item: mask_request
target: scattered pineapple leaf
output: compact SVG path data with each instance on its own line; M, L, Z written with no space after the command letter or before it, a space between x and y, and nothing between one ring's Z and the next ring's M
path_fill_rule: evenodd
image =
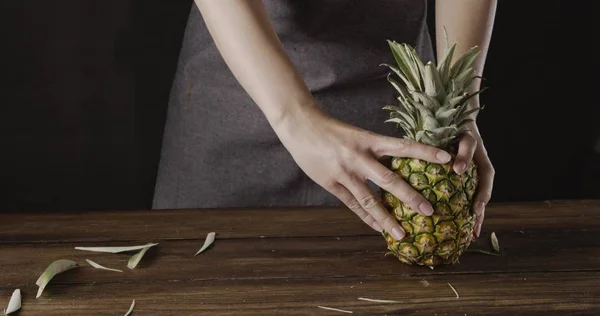
M432 270L434 270L434 267L432 266L427 266Z
M490 252L484 250L478 249L468 249L465 251L470 252L480 253L484 254L496 256L500 256L499 254Z
M420 282L423 286L428 287L430 286L430 283L426 280L421 280Z
M119 272L123 272L122 270L109 268L103 266L89 259L85 259L88 264L89 264L93 267L97 269L105 270L110 271Z
M36 282L39 287L36 297L36 299L40 297L44 290L47 285L54 276L60 273L79 267L75 261L63 259L59 259L50 264L40 276Z
M328 307L322 306L317 306L317 308L325 309L326 310L335 311L343 313L353 313L352 311L339 309L335 308Z
M210 232L207 236L205 240L204 244L201 248L194 256L196 256L201 253L205 250L214 242L215 238L215 232Z
M131 305L129 309L125 315L123 316L128 316L132 314L130 313L132 313L135 306L135 300L133 300Z
M158 244L147 244L146 246L137 253L130 258L128 262L127 267L130 269L134 269L138 264L149 249Z
M75 247L76 250L81 250L97 252L116 253L134 251L139 250L139 252L132 256L129 260L127 265L129 269L134 269L143 257L146 252L152 247L158 245L158 243L149 243L144 245L131 246L121 247Z
M499 243L496 235L495 232L492 232L491 236L491 240L492 244L493 247L496 252L500 252Z
M359 297L358 300L366 301L370 302L385 303L404 303L404 302L392 300L373 299L367 298Z
M157 243L149 243L145 245L132 246L118 247L75 247L76 250L80 250L97 252L116 253L143 250L144 248L151 247L159 244Z
M449 283L447 283L454 292L456 295L457 300L459 297L460 297L458 293L454 287Z
M21 293L20 289L16 289L13 293L10 300L7 308L5 309L4 314L7 315L16 311L20 309L21 307Z

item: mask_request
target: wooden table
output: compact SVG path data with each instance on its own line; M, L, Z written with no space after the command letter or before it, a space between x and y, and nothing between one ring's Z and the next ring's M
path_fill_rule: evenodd
M317 308L323 306L352 311L356 315L600 315L600 201L547 201L538 203L514 204L496 204L489 207L483 233L473 248L491 250L489 239L491 231L496 232L501 246L501 257L467 252L459 264L433 269L403 265L393 257L385 257L386 249L382 238L345 209L182 210L168 211L86 212L75 214L0 214L0 309L5 307L13 290L19 287L23 293L23 306L20 315L124 315L134 298L136 303L134 315L341 315L345 313ZM75 250L73 246L115 246L145 244L149 242L160 243L147 253L138 267L130 271L125 265L132 253L120 254L95 253ZM76 260L82 267L55 276L39 299L35 299L37 288L35 281L48 264L57 259ZM202 246L206 233L217 232L215 245L194 258L194 253ZM86 257L111 268L124 269L124 274L94 269L85 262ZM397 304L362 301L359 297L403 301ZM458 299L448 284L452 284L459 294Z

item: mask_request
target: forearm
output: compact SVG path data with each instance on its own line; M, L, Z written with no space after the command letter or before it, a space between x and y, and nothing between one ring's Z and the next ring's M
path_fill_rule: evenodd
M497 0L436 0L435 6L436 26L436 43L438 56L443 56L445 47L444 28L447 30L449 44L458 43L454 55L455 60L463 54L473 46L478 46L481 51L479 56L474 65L478 77L482 75L489 45L491 38L495 15ZM481 80L477 79L470 88L470 93L479 90Z
M284 50L268 17L261 0L195 0L207 27L222 56L235 77L263 112L271 124L275 124L288 114L306 106L313 106L312 97L300 74L293 64Z

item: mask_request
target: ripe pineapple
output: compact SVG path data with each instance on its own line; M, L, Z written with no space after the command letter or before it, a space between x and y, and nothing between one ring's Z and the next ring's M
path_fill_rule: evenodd
M389 167L430 201L435 211L432 216L424 216L417 213L404 204L389 192L383 191L383 202L387 209L394 215L406 232L405 238L397 242L389 233L383 232L389 251L404 263L433 267L443 264L453 264L458 262L459 257L472 242L475 218L472 208L472 201L478 185L477 166L472 162L461 176L452 170L453 161L443 165L430 163L419 159L392 157ZM446 50L445 55L437 66L432 61L424 65L414 49L408 45L392 41L388 41L397 66L384 64L393 71L388 76L388 80L398 93L399 106L388 105L383 109L391 111L389 121L398 124L405 132L406 138L446 150L454 155L457 149L456 142L464 131L467 123L474 121L468 117L478 109L468 109L468 101L483 90L468 95L466 89L476 77L473 65L479 53L478 47L473 47L455 62L451 64L456 44L449 48L446 37Z

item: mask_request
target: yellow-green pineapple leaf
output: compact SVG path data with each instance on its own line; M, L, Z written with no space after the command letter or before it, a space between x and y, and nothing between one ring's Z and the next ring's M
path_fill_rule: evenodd
M390 47L392 51L393 56L397 64L398 68L412 85L411 90L416 90L415 87L422 91L422 87L420 84L420 78L417 77L417 66L413 64L413 62L408 54L407 54L405 46L396 42L392 41L388 41Z
M451 68L451 78L455 78L465 69L473 67L473 65L477 57L479 56L480 50L478 46L474 46L465 53L455 62Z
M445 97L445 89L440 77L440 75L437 69L434 64L430 62L425 67L425 79L424 77L425 85L425 93L430 97L438 99L441 95Z
M500 249L498 240L496 235L495 232L492 232L491 237L491 241L493 248L496 252L500 252Z
M13 293L9 301L9 303L7 307L4 312L5 315L8 315L17 311L21 308L21 293L20 289L16 289Z
M44 271L37 280L35 284L39 286L36 299L40 297L48 283L52 280L54 276L60 273L79 267L79 266L75 261L64 259L60 259L51 263Z
M455 44L453 44L451 48L447 49L447 50L441 61L440 61L438 65L438 69L443 85L447 88L450 81L450 79L452 60L456 46L456 42Z
M148 245L132 256L128 261L127 267L130 269L134 269L139 263L142 259L147 251L151 248L158 244L148 244Z

